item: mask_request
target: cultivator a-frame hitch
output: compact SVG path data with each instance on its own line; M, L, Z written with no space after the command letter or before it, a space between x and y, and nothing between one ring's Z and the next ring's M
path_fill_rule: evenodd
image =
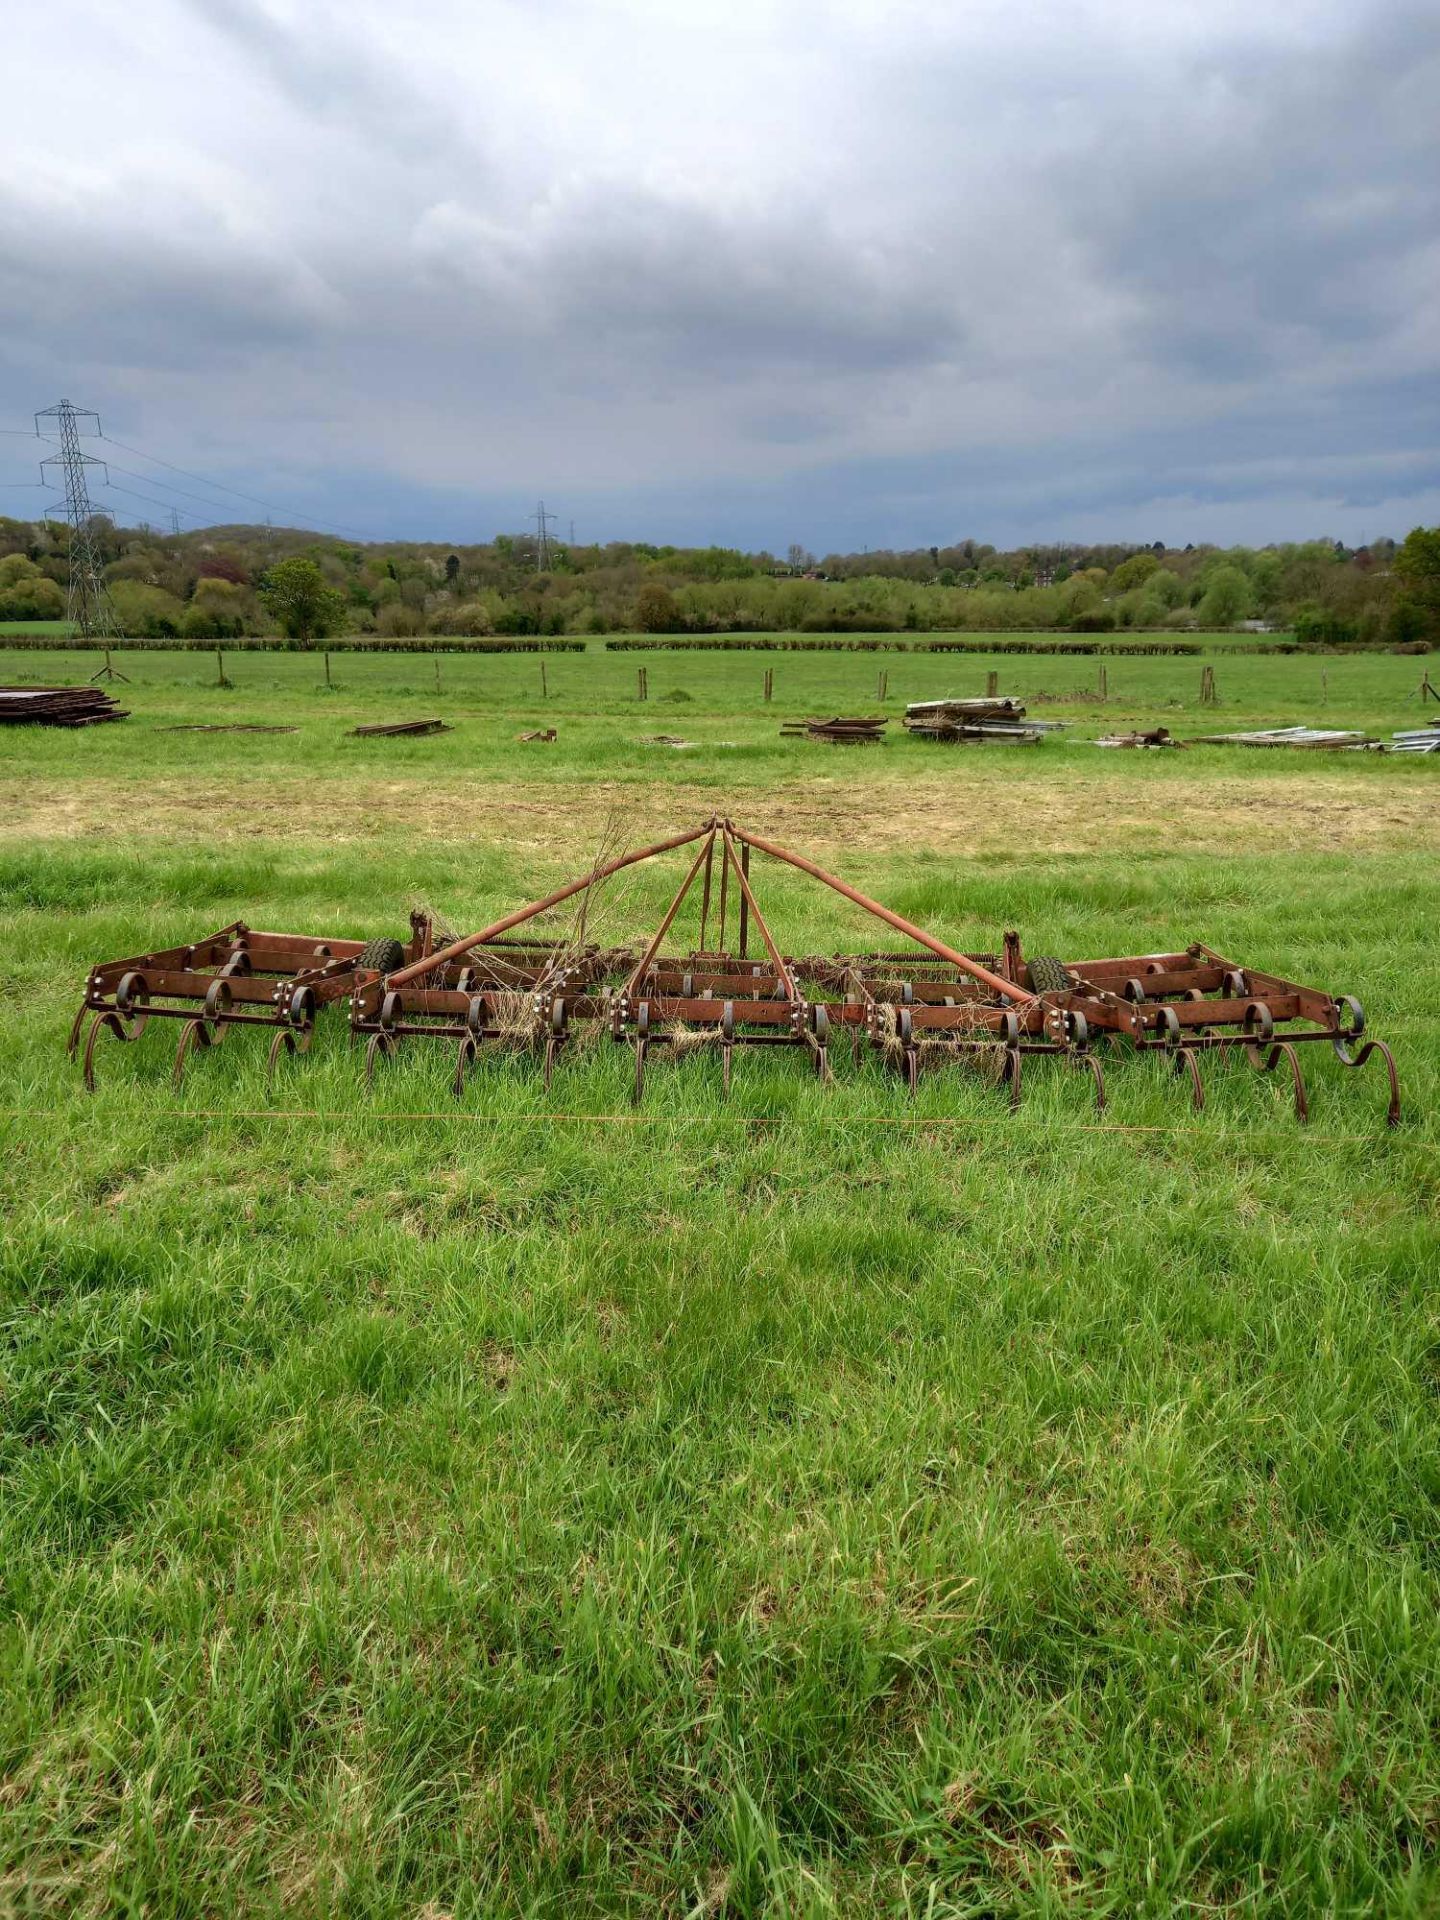
M453 1046L456 1093L483 1046L523 1043L542 1055L547 1086L558 1055L581 1034L603 1032L633 1050L635 1098L640 1099L651 1052L717 1049L727 1092L736 1047L790 1047L806 1053L820 1077L829 1079L831 1039L848 1035L853 1059L867 1042L915 1088L922 1069L963 1061L994 1075L1018 1107L1026 1057L1060 1058L1089 1075L1098 1107L1105 1107L1105 1079L1097 1044L1164 1053L1188 1079L1196 1107L1203 1105L1202 1056L1231 1048L1262 1070L1288 1065L1300 1120L1309 1113L1296 1044L1327 1041L1344 1064L1357 1067L1378 1052L1390 1078L1389 1124L1399 1120L1398 1083L1390 1050L1375 1040L1353 1049L1365 1023L1358 1002L1245 969L1197 944L1182 953L1069 963L1053 958L1025 959L1018 934L1006 934L1001 955L963 953L801 856L719 817L697 828L596 865L588 874L486 927L384 974L357 973L350 1003L352 1031L367 1041L367 1076L408 1038L431 1038ZM644 947L525 941L516 932L625 869L678 849L694 850L679 885ZM755 893L751 854L761 854L812 877L911 943L900 948L830 955L791 955L782 950ZM681 955L665 951L677 918L698 892L699 942Z
M74 1055L89 1015L83 1074L93 1090L93 1048L102 1029L129 1041L155 1016L181 1021L175 1079L192 1049L216 1045L236 1025L269 1028L271 1070L281 1051L305 1052L324 1007L347 1001L352 1038L365 1041L365 1078L409 1040L439 1041L452 1051L455 1094L484 1048L524 1046L541 1058L546 1086L562 1053L585 1037L607 1038L632 1050L634 1098L640 1099L651 1054L716 1050L726 1092L738 1047L788 1047L803 1053L821 1079L830 1079L832 1041L848 1037L853 1060L867 1044L915 1090L922 1070L964 1062L994 1078L1018 1107L1026 1058L1052 1057L1088 1074L1099 1109L1107 1101L1101 1051L1159 1052L1187 1080L1195 1107L1204 1106L1204 1056L1236 1052L1259 1070L1289 1069L1298 1119L1309 1115L1298 1046L1323 1041L1351 1068L1378 1054L1389 1076L1389 1124L1399 1119L1398 1079L1389 1048L1366 1038L1359 1002L1246 968L1197 943L1180 952L1080 961L1025 956L1018 933L1006 933L1000 954L963 953L807 859L717 816L695 829L597 863L584 876L460 939L437 936L428 916L411 915L411 939L363 942L254 932L238 922L196 944L105 963L92 970L69 1043ZM904 946L822 955L795 955L782 949L757 895L751 863L756 853L807 875L903 938ZM604 882L624 870L682 849L690 856L681 882L644 943L601 945L589 910ZM576 901L574 930L564 939L541 936L541 916ZM697 944L679 953L666 946L686 905Z

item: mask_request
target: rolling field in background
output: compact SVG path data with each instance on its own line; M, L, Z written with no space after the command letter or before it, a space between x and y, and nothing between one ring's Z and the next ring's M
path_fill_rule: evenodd
M449 1914L1432 1914L1440 1903L1440 1154L1440 763L1354 754L1100 751L1096 733L1157 721L1179 735L1260 724L1421 725L1421 660L1213 655L1221 705L1198 705L1201 658L1105 659L1065 658L603 653L537 657L408 657L294 655L214 655L127 654L121 725L0 734L0 1198L8 1227L0 1257L0 1912ZM560 1063L549 1095L529 1058L483 1054L458 1105L442 1050L404 1049L367 1095L339 1019L266 1090L263 1043L235 1033L170 1089L171 1032L101 1046L93 1100L62 1051L89 961L188 939L228 922L349 934L399 933L416 902L470 928L582 871L617 819L632 843L719 811L807 853L949 940L989 950L1015 925L1031 950L1081 956L1208 943L1244 963L1357 995L1398 1058L1406 1116L1387 1134L1382 1081L1306 1049L1313 1125L1299 1129L1278 1079L1211 1065L1203 1115L1156 1060L1115 1058L1100 1122L1084 1076L1035 1062L1017 1115L979 1073L934 1071L914 1099L871 1057L821 1089L798 1056L740 1052L728 1104L712 1056L654 1062L637 1112L626 1051L603 1044ZM1037 715L1071 723L1037 749L934 747L898 734L905 700L982 693L989 669ZM786 946L853 944L862 924L796 874L756 864L757 892ZM656 861L616 884L599 937L646 932L682 870ZM780 740L783 719L873 711L895 723L875 750ZM86 680L95 655L5 653L3 682ZM454 730L429 739L349 739L355 724L436 714ZM285 734L167 732L194 723L295 725Z

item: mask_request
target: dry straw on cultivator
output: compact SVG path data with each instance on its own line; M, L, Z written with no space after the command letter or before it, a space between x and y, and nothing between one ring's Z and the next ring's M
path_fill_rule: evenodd
M1102 1050L1158 1052L1187 1080L1196 1109L1204 1105L1203 1058L1234 1051L1260 1070L1289 1069L1298 1119L1309 1114L1298 1046L1323 1042L1351 1068L1378 1054L1389 1078L1388 1123L1400 1118L1398 1083L1392 1055L1383 1042L1362 1040L1364 1017L1358 1001L1246 968L1197 943L1180 952L1092 960L1026 959L1018 933L1006 933L1001 954L964 954L801 856L720 817L691 830L594 865L587 874L470 935L438 944L429 918L412 915L411 940L363 943L255 933L238 924L193 946L107 963L92 970L70 1041L75 1052L87 1013L93 1016L84 1052L86 1082L93 1087L93 1047L102 1028L129 1040L155 1015L184 1021L175 1066L177 1081L190 1048L217 1044L234 1025L270 1028L270 1059L307 1048L321 1009L345 999L352 1036L365 1041L367 1078L408 1040L439 1042L451 1050L456 1094L483 1048L533 1048L548 1084L558 1058L584 1036L608 1037L632 1050L635 1099L640 1099L651 1051L717 1051L726 1091L736 1047L796 1048L828 1080L833 1039L848 1037L853 1059L868 1044L914 1088L923 1069L965 1062L995 1078L1018 1106L1025 1059L1045 1055L1085 1071L1104 1110ZM908 943L896 948L823 955L785 953L758 900L751 869L754 853L788 865L838 894ZM585 938L589 905L603 883L623 870L681 849L694 850L679 886L645 944L603 946ZM546 939L521 931L572 900L580 910L569 940ZM666 949L682 909L698 914L698 942L680 954Z

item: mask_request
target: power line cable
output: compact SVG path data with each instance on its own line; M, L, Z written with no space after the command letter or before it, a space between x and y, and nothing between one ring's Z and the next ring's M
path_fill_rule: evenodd
M321 522L293 507L267 500L208 477L101 433L96 438L169 471L175 471L215 491L266 509L267 514L280 513L290 516L305 531L316 531L344 539L372 543L374 535ZM117 470L178 495L212 507L220 505L148 474L138 474L115 463ZM34 430L0 428L0 434L41 440L53 445L59 444Z
M175 471L212 489L265 508L269 512L287 513L302 521L309 521L311 528L347 539L353 538L369 542L373 536L319 522L291 507L251 495L246 492L212 480L205 476L108 436L101 435L107 443L169 470Z
M107 470L119 471L131 478L139 479L161 489L168 494L172 493L182 498L190 499L212 508L217 507L217 503L144 473L138 473L112 461L106 461ZM166 507L169 511L185 513L186 517L200 521L200 516L173 507L169 500L157 500L151 495L138 494L134 497L147 499L150 503ZM49 436L33 435L48 444L60 445ZM113 491L126 492L133 491L110 483ZM44 483L6 483L40 485Z
M220 504L209 500L186 489L181 489L152 475L136 472L113 462L107 462L113 470L122 472L132 478L139 479L168 493L173 494L181 498L193 500L215 509Z
M202 517L192 513L187 509L179 509L172 506L168 501L128 488L122 487L112 481L100 483L109 491L121 493L141 500L170 512L180 514L200 522Z

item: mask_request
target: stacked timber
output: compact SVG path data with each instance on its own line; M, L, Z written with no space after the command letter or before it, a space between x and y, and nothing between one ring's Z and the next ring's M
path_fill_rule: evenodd
M838 744L855 744L879 742L888 721L883 717L868 717L848 718L836 716L829 719L817 719L788 723L780 729L782 737L803 737Z
M1057 730L1065 723L1028 720L1024 705L1013 697L992 697L915 702L907 706L904 723L907 731L924 738L946 742L996 742L1018 744L1037 743L1046 732Z
M128 717L128 710L120 709L108 693L94 686L37 688L0 686L0 724L32 724L65 727L80 727Z

